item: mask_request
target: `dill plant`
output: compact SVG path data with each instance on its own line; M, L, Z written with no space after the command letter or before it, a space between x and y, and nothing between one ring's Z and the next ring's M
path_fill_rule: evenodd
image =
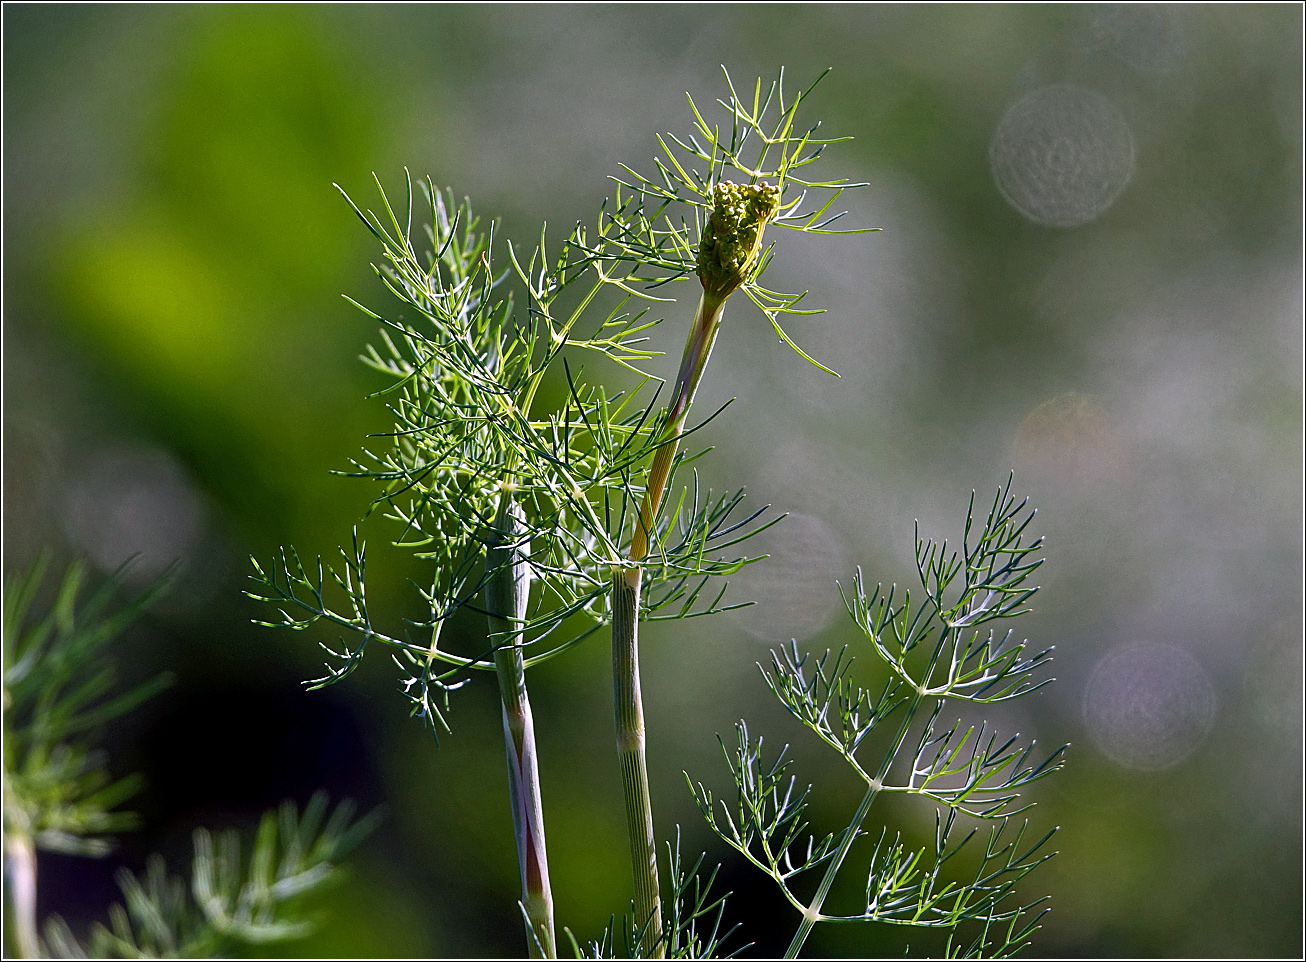
M609 572L627 557L646 487L641 469L667 446L667 413L655 413L656 392L639 366L655 354L645 346L648 310L631 308L639 264L609 255L600 226L597 244L580 225L552 252L543 234L528 257L510 245L499 255L493 225L483 228L469 207L424 181L416 191L409 180L400 217L381 188L381 215L355 209L381 244L385 263L377 270L406 313L389 317L361 308L382 326L380 343L364 359L393 380L383 392L397 425L347 473L380 484L376 502L399 528L394 544L412 550L430 574L420 593L429 616L397 633L379 629L366 599L366 544L355 532L339 566L306 562L287 548L268 567L254 559L255 597L279 606L280 620L264 623L302 629L321 621L347 631L350 639L317 686L338 683L356 669L370 643L389 646L403 669L402 691L433 736L448 732L448 696L478 671L495 673L499 684L528 948L536 955L552 956L556 946L533 718L525 678L527 669L567 650L610 621ZM655 523L659 562L641 612L646 617L683 618L722 610L721 594L705 595L706 580L737 571L747 558L721 555L750 531L757 514L738 518L743 493L716 495L696 487ZM641 376L636 391L609 394L602 384L588 385L563 356L566 348L598 354ZM467 608L487 617L485 650L466 657L441 646L443 629L452 617ZM550 368L564 376L568 391L561 409L540 412L533 409L542 382ZM614 285L627 291L616 307L593 317L597 295ZM575 615L590 625L555 643L556 631ZM414 230L414 209L419 202L428 222ZM559 307L574 292L575 306Z
M638 633L644 577L659 564L658 523L665 492L675 470L680 438L717 337L728 298L741 289L769 320L778 336L808 361L834 374L795 345L779 321L782 315L820 313L798 307L805 295L772 291L760 283L775 248L764 241L768 224L808 233L845 233L831 226L843 213L827 214L844 190L862 185L812 178L804 168L818 161L827 146L844 138L820 138L817 125L804 129L797 122L799 108L813 86L786 100L783 73L767 88L758 80L749 99L740 97L726 74L729 98L717 102L727 113L726 125L710 125L690 96L695 131L688 138L658 138L662 153L655 159L656 177L643 176L629 167L608 222L606 254L640 266L642 280L653 287L694 277L702 288L668 406L658 433L659 445L648 469L635 530L623 562L613 568L612 627L616 725L635 880L635 915L646 934L644 950L656 956L662 951L662 914L655 839L645 757L645 732L639 674Z
M386 629L367 604L366 546L357 529L335 565L284 548L269 564L253 558L254 598L275 605L279 615L263 624L302 630L321 622L342 633L318 687L348 678L372 645L387 646L402 671L399 689L436 740L449 730L449 696L479 672L495 675L500 695L526 944L531 956L553 957L559 948L549 877L534 719L526 684L527 671L607 627L612 633L615 724L634 880L633 913L584 945L565 930L577 956L712 957L724 952L723 901L671 843L669 897L664 905L646 763L638 642L640 621L695 618L729 609L722 580L753 560L733 549L778 520L742 510L743 491L716 494L677 474L705 452L684 446L720 409L693 425L688 418L731 295L742 291L785 343L815 365L783 328L785 315L813 314L801 293L780 293L761 283L775 252L767 229L842 234L834 204L853 183L809 174L834 139L798 119L814 84L793 95L781 75L740 95L727 74L722 120L711 124L691 97L692 134L661 137L651 176L626 167L592 225L579 224L560 240L514 246L449 191L409 178L397 205L379 181L376 211L348 202L381 247L376 272L395 299L389 310L356 304L381 332L362 359L389 380L378 394L395 420L343 474L371 481L393 542L422 563L422 617ZM797 955L815 923L874 919L949 928L977 921L980 935L949 953L1014 952L1036 925L1007 906L1014 883L1044 857L1004 833L1020 787L1058 767L1061 753L1036 766L1022 750L940 722L947 701L994 702L1024 694L1047 653L1025 660L1022 645L977 634L980 625L1019 613L1038 542L1020 547L1026 523L1002 492L976 541L959 561L931 543L917 543L926 603L918 609L863 590L860 576L845 603L892 678L877 697L850 685L845 656L808 663L795 646L775 656L765 681L787 709L851 764L868 788L848 826L798 851L807 793L795 793L783 759L767 763L741 721L736 751L726 751L739 800L723 809L702 785L692 785L707 822L730 846L773 878L801 918L789 954ZM883 791L917 794L944 808L933 859L884 836L872 855L865 912L841 916L823 914L824 900L864 827L872 802ZM659 353L648 340L674 284L697 281L698 302L667 402L647 363ZM979 870L971 882L943 882L940 870L967 842L951 842L959 817L997 820ZM481 650L463 655L441 643L450 618L467 609L486 617ZM612 390L572 364L586 356L607 360L636 375L632 390ZM893 718L895 734L874 766L860 762L863 739ZM897 785L887 780L914 730L920 738L910 774ZM793 879L825 867L814 896L796 891ZM566 385L561 403L540 404L546 378Z

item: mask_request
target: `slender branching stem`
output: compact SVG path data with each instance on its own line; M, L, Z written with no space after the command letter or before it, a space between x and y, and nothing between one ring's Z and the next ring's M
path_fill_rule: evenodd
M785 954L784 959L796 958L816 922L821 918L820 911L853 843L860 834L860 830L876 797L883 789L883 783L893 762L901 748L923 697L918 689L907 706L896 735L874 778L867 779L867 789L842 838L838 848L829 863L816 892L803 915L798 928Z
M843 835L839 846L817 890L802 917L799 926L785 954L784 959L796 958L812 929L820 918L820 911L837 874L849 851L853 842L859 835L859 830L880 790L876 785L870 785L866 792Z
M505 490L493 530L493 545L487 553L487 564L493 572L486 586L486 604L501 697L503 722L508 762L510 796L522 884L522 902L528 923L527 940L531 957L554 958L556 953L553 903L549 879L534 723L526 686L521 629L526 620L531 575L526 559L528 552L522 542L526 532L522 511L509 492Z
M37 862L33 841L29 835L12 830L5 839L5 859L12 907L15 939L19 955L24 958L37 958L41 955L37 929Z

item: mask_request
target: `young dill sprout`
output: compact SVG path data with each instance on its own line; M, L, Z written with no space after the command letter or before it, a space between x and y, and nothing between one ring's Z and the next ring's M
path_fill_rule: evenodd
M703 289L668 406L662 442L649 471L649 481L629 559L640 562L645 557L653 527L688 412L711 355L727 298L744 284L760 257L765 226L778 210L780 189L764 184L739 186L722 180L712 190L714 205L698 248L697 273Z
M746 282L762 251L763 232L767 224L778 212L780 204L780 191L778 187L764 183L739 185L728 181L718 181L712 191L713 209L699 246L697 257L697 273L707 298L721 302Z

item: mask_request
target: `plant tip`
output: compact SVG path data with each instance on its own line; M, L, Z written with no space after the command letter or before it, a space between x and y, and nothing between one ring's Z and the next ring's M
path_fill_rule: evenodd
M718 181L712 189L713 209L701 238L697 259L697 272L705 292L721 302L746 282L761 253L763 233L767 224L780 209L780 187L764 183L739 185L729 181Z

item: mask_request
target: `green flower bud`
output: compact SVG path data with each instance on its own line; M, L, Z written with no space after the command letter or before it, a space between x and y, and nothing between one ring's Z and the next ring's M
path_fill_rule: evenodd
M743 186L722 180L713 187L714 207L701 240L697 260L697 272L706 293L721 302L744 283L761 253L763 233L767 222L777 213L780 203L780 191L778 187L762 183Z

